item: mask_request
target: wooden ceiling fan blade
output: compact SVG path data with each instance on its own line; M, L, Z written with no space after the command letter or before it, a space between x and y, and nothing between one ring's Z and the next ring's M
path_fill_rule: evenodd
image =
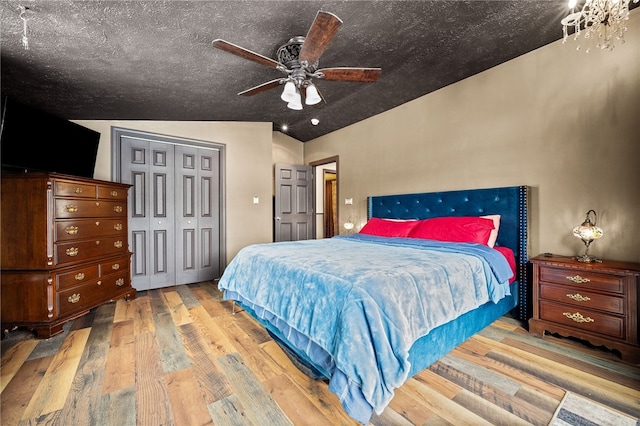
M282 78L270 81L238 93L238 95L243 96L251 96L268 90L277 87L282 84L287 80Z
M300 51L299 56L299 61L306 61L311 65L317 62L320 57L324 52L331 42L343 22L335 15L329 12L319 11L316 16L315 20L310 28Z
M215 39L212 43L213 47L215 47L219 49L235 55L252 61L271 68L276 68L281 67L286 68L281 64L274 60L251 51L221 39Z
M381 68L338 67L333 68L328 68L317 70L323 74L322 78L326 80L360 82L375 82L381 77Z

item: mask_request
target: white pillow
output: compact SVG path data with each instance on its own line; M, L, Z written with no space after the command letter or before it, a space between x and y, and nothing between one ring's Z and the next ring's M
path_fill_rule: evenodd
M491 219L493 221L494 225L494 229L491 231L487 245L492 248L494 247L497 239L501 216L499 215L484 215L486 216L481 216L481 218Z

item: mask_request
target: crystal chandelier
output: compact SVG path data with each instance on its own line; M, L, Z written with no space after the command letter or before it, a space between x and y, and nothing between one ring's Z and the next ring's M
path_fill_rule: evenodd
M604 50L612 50L616 39L620 41L620 44L624 43L624 33L627 29L626 22L629 18L629 4L631 0L586 0L580 11L576 11L577 0L569 0L569 8L573 11L561 21L563 28L563 43L565 43L568 37L568 33L570 29L574 29L574 40L577 40L582 33L586 41L595 40L597 47ZM638 3L639 0L633 0L633 3ZM587 48L587 53L591 50ZM579 45L576 49L580 49Z

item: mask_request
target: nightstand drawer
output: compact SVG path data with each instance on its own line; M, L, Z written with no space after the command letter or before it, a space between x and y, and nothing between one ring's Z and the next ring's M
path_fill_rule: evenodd
M540 301L540 319L565 325L570 327L621 339L625 339L624 318L608 315L585 309L581 309L574 306L556 304L544 301Z
M625 313L624 297L620 297L589 292L576 287L564 287L551 285L544 283L540 283L540 297L547 300L559 302L572 305L582 309L586 308L591 309L595 309L621 315Z
M599 273L586 270L575 270L564 268L556 268L548 266L540 266L540 275L539 282L555 283L565 285L571 285L589 289L595 289L600 291L616 293L624 293L624 277L611 274Z

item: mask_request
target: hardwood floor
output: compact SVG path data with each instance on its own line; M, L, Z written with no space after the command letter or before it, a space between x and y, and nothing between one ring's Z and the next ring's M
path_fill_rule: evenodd
M311 380L297 370L264 330L243 312L232 313L232 304L221 301L221 294L213 283L207 282L139 293L135 300L108 303L66 325L64 333L51 339L38 341L25 331L14 330L2 341L0 418L2 425L197 425L210 424L233 425L300 425L357 424L346 415L325 382ZM402 386L385 412L372 418L371 425L548 424L567 390L636 417L640 416L640 368L621 361L614 355L570 340L548 336L543 339L531 338L516 320L503 317Z

